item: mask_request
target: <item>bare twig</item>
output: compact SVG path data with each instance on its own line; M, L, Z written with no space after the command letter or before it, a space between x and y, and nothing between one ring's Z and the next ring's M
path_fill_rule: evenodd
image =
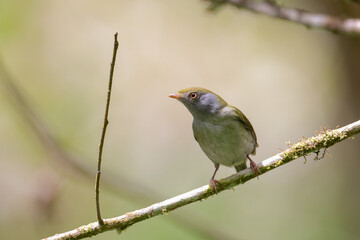
M100 226L98 222L91 223L68 232L55 235L45 239L50 240L80 239L93 236L103 232L116 229L121 231L136 223L150 218L155 216L164 214L183 206L209 197L216 194L213 188L208 185L206 185L191 191L152 205L142 209L136 210L114 218L104 219L104 225ZM335 144L355 135L360 132L360 119L358 121L338 129L325 131L313 137L299 141L280 153L261 162L258 166L261 170L261 175L291 161L323 148L328 148ZM220 180L217 185L217 193L229 189L246 182L256 177L250 168L246 169L228 177Z
M104 224L103 220L101 217L100 205L99 196L100 185L101 169L102 155L106 131L109 122L108 120L108 116L111 97L112 84L114 68L115 64L118 46L118 41L117 39L118 33L115 33L114 37L114 41L113 54L110 70L109 82L108 87L107 99L103 126L102 131L99 147L99 153L98 155L97 170L95 188L96 210L97 214L97 218L100 225Z
M239 8L246 9L253 12L263 14L272 17L286 20L304 25L310 28L318 28L337 33L360 36L360 19L351 19L353 18L344 19L337 17L329 15L311 12L300 9L285 7L280 6L273 1L266 1L244 0L206 0L212 2L210 9L212 10L223 4L230 4Z

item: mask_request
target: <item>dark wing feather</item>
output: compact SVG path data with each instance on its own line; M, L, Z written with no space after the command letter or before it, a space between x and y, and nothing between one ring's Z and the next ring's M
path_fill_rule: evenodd
M257 140L256 134L253 128L253 127L250 122L244 114L237 108L233 106L231 106L235 111L236 115L236 119L250 132L255 142L255 145L253 153L254 155L256 152L256 147L258 147L259 146Z

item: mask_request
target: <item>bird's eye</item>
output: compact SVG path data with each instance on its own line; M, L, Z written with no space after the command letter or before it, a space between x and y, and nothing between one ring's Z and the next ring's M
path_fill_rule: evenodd
M195 92L191 92L193 93L189 93L191 94L189 95L191 99L196 99L198 96L199 95Z

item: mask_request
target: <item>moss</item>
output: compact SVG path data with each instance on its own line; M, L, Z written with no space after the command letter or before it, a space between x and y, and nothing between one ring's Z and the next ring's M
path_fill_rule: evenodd
M316 154L315 160L318 160L324 158L326 154L326 149L336 143L346 138L346 134L342 132L338 131L332 131L329 129L323 129L318 132L316 132L316 136L308 138L307 139L303 138L285 150L283 154L282 153L283 160L281 160L276 164L280 165L284 163L281 161L287 162L303 156L305 157L305 163L306 161L306 155L314 151ZM319 158L320 150L321 148L325 148L323 153Z
M166 207L165 207L161 209L161 213L162 215L165 214L167 215L168 213L168 211Z

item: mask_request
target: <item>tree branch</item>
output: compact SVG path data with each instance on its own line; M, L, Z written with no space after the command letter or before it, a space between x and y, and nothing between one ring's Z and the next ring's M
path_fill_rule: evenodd
M80 239L93 236L103 232L116 229L120 232L125 229L136 223L150 218L159 215L165 214L173 210L191 203L205 199L216 194L213 188L208 185L206 185L191 191L152 205L142 209L136 210L114 218L104 219L104 225L100 225L96 222L85 225L71 231L55 235L44 239L48 240ZM323 130L315 136L300 141L294 144L282 152L261 162L258 166L263 174L287 163L298 158L303 157L313 152L318 153L320 149L328 148L335 144L355 135L360 132L360 119L358 121L338 129L332 130ZM244 183L256 177L252 170L248 168L228 177L218 181L217 188L218 193Z
M112 83L115 64L118 46L118 41L117 39L118 33L115 33L114 38L113 56L111 62L109 80L107 98L105 112L104 120L101 137L99 147L99 152L97 166L97 170L95 188L95 194L96 208L97 218L100 225L104 224L103 220L101 216L100 206L99 195L100 186L101 168L102 156L105 137L108 124L109 123L108 118L109 109L111 97Z
M317 28L326 30L335 33L339 33L360 36L360 19L344 19L329 15L311 12L304 10L294 8L284 7L279 6L275 1L265 1L243 0L206 0L211 2L209 9L213 10L221 5L225 4L229 4L235 6L239 8L243 8L253 12L258 13L272 17L281 19L286 20L304 25L310 28Z

